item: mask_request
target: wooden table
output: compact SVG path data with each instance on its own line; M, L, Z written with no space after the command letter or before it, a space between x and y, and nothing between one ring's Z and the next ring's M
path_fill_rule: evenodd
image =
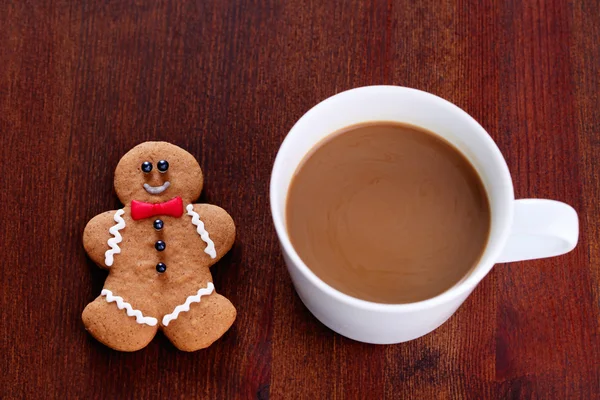
M2 189L0 195L2 266L0 300L0 398L154 398L259 399L508 398L587 399L600 397L600 5L598 1L464 2L256 0L164 1L3 1L0 6L0 117ZM331 332L310 315L295 294L279 251L268 204L268 182L276 150L295 121L315 103L346 89L369 84L392 84L418 88L444 97L467 111L490 132L505 156L514 177L516 196L551 198L571 203L580 213L581 239L576 251L559 258L497 266L450 321L431 334L411 342L388 347L355 343ZM135 144L150 139L166 140L185 147L199 159L206 177L202 201L221 205L233 215L238 227L238 240L230 255L213 269L217 288L237 306L239 315L234 327L210 349L193 353L179 352L161 335L144 350L129 354L114 352L95 341L84 331L79 314L100 292L106 275L87 258L80 241L85 223L99 212L120 207L112 190L113 170L120 157Z

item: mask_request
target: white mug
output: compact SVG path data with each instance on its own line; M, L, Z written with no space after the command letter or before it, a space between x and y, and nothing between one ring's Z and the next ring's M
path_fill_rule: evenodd
M468 114L453 104L437 96L414 89L392 86L370 86L345 91L323 101L311 109L294 125L281 145L273 167L270 185L270 196L272 216L287 267L298 295L313 315L329 328L348 338L367 343L386 344L405 342L429 333L449 319L496 263L517 261L555 256L569 252L576 246L578 239L578 219L576 211L568 205L557 201L537 199L515 200L511 178L506 162L490 135ZM396 121L416 125L438 134L450 142L468 158L482 179L489 198L491 210L491 225L488 243L479 262L470 273L448 290L430 299L409 304L380 304L352 297L333 288L316 276L303 262L291 244L286 227L286 199L290 182L299 164L312 147L328 135L350 125L369 121Z

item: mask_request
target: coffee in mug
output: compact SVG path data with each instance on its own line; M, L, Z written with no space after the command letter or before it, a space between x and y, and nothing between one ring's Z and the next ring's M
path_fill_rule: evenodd
M434 297L455 285L477 265L488 241L491 221L489 201L482 181L476 170L462 153L450 143L433 132L417 126L390 121L371 121L344 128L328 136L313 147L297 167L288 191L286 209L287 228L291 242L301 259L323 281L343 293L368 301L393 304L417 302Z

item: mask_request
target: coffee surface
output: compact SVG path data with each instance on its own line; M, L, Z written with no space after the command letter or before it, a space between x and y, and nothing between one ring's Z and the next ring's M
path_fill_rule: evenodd
M390 122L372 122L348 127L331 135L315 146L298 167L289 188L286 207L287 228L293 246L303 261L319 278L340 291L357 298L380 303L406 303L424 300L440 294L460 281L478 261L486 245L490 228L490 211L488 199L480 178L471 164L457 149L436 134L415 126Z

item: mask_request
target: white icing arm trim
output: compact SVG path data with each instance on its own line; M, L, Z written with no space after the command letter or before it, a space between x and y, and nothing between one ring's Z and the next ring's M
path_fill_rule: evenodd
M192 224L197 226L197 232L201 238L207 245L204 251L206 253L212 258L216 258L216 252L214 244L212 240L210 239L209 234L205 229L204 223L201 221L198 213L194 211L192 204L189 204L186 208L188 216L192 216Z
M107 303L116 302L118 309L122 310L125 309L128 316L132 317L136 316L136 322L139 324L145 324L151 326L155 326L158 322L156 318L143 316L142 311L133 309L131 305L123 300L123 298L119 296L113 296L112 292L107 289L103 289L101 293L102 296L106 296Z
M209 282L206 288L199 289L196 295L189 296L186 300L184 304L177 306L172 313L165 315L162 320L162 324L166 327L173 320L177 319L179 313L184 312L189 312L191 303L199 303L202 296L211 294L214 290L214 286L212 282Z
M126 226L124 219L122 217L125 211L122 209L116 211L114 216L114 220L117 224L113 226L109 229L109 233L115 237L108 239L108 246L111 248L105 252L105 265L109 267L113 265L113 258L114 254L118 254L122 251L118 245L122 240L122 235L118 232Z

